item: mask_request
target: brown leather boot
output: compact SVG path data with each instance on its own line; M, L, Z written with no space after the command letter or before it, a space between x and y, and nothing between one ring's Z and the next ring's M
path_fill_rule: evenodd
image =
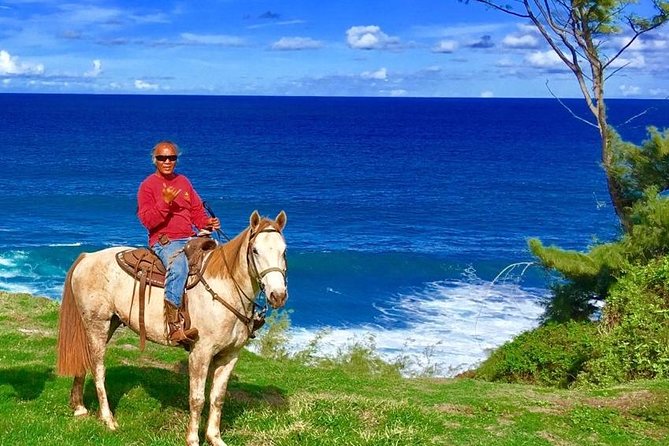
M165 302L167 313L167 319L169 332L168 333L168 340L174 344L191 344L197 340L198 334L198 329L190 327L190 323L186 324L187 317L171 303Z

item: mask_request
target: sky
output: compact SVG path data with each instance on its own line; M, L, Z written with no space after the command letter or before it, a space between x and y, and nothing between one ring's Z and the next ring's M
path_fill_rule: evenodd
M474 1L442 0L285 0L281 1L251 0L150 0L136 1L0 0L0 92L135 94L463 97L580 97L577 82L527 20L504 14ZM669 24L636 41L615 67L623 67L607 80L607 97L667 98L669 94ZM622 35L610 39L611 48L626 38ZM640 0L641 8L651 0Z

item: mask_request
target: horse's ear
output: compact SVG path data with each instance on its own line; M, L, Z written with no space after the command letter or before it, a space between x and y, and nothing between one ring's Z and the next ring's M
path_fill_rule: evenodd
M277 225L281 231L284 229L287 222L287 216L285 212L286 211L281 210L279 214L277 216L275 220Z
M256 230L260 222L261 217L260 216L257 210L254 210L250 217L249 221L250 223L250 227L252 230Z

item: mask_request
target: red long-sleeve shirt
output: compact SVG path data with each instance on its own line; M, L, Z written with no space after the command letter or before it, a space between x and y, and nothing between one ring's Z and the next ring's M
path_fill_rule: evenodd
M149 241L149 246L153 246L163 234L172 239L186 238L195 235L194 227L201 229L207 226L208 217L203 206L202 201L185 175L176 174L169 180L155 173L147 177L140 185L137 196L138 204L137 215L142 224L148 229ZM164 200L162 194L163 188L170 186L182 190L169 205Z

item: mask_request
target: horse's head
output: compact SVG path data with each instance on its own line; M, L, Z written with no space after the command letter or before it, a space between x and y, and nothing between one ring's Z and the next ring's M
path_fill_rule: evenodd
M282 232L287 220L285 212L281 211L274 221L261 218L257 211L254 211L250 217L250 234L249 249L250 261L253 266L260 287L265 293L268 302L274 309L283 307L287 299L286 268L286 244Z

